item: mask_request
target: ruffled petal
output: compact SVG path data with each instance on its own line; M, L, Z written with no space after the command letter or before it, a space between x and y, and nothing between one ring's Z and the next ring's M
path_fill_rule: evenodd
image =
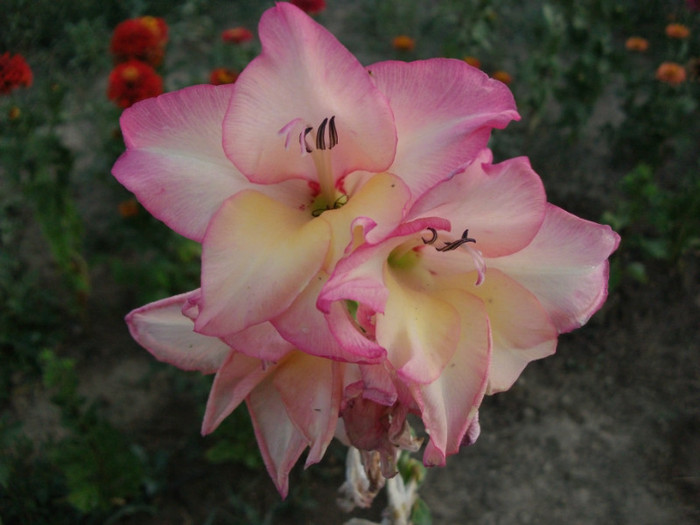
M521 251L505 257L486 260L486 266L500 269L533 293L548 313L560 333L570 331L583 325L602 305L607 296L608 268L607 258L617 248L620 238L610 227L581 219L553 205L548 205L544 222L533 241Z
M475 287L475 275L466 275L457 286L482 300L489 318L492 336L492 351L488 390L489 394L509 389L530 361L543 358L555 352L558 333L548 314L534 295L517 282L496 268L489 268L487 277L481 285Z
M460 335L460 314L448 303L432 294L419 291L397 279L390 270L385 275L386 286L389 292L383 315L377 313L376 328L377 342L387 350L387 358L402 378L425 384L435 381L455 352Z
M133 338L159 360L166 362L185 370L196 370L205 373L212 373L218 370L232 349L216 337L205 336L194 332L194 322L182 313L182 307L194 296L198 294L198 290L151 303L130 312L126 317L126 321Z
M226 157L222 145L222 123L234 86L194 86L141 102L124 111L121 118L121 126L127 150L114 165L113 174L123 185L133 192L146 209L178 233L195 240L200 241L213 214L225 199L251 184Z
M395 377L395 373L390 372L391 364L386 360L379 364L359 366L362 378L362 396L375 402L383 405L390 406L396 402L398 397L398 392L394 383Z
M279 393L270 381L266 381L253 391L247 399L247 404L260 450L268 472L281 496L285 498L288 492L288 481L289 473L308 444L306 438L295 426L287 414L286 408Z
M415 198L437 183L450 175L487 145L492 128L503 128L512 120L519 120L513 95L506 86L460 60L436 58L411 63L392 61L377 63L367 68L378 87L387 97L394 114L398 138L396 157L389 171L401 176L411 189Z
M330 237L329 227L325 221L311 219L305 212L287 207L257 192L245 191L232 197L224 203L211 222L203 243L202 264L202 293L199 315L195 324L197 332L224 337L277 316L289 306L319 270L327 254Z
M267 322L263 322L226 337L222 339L231 347L251 357L257 358L266 361L274 362L278 361L296 347L283 338L271 323Z
M306 288L286 310L272 321L275 327L285 339L304 352L316 356L351 362L370 362L381 358L385 355L383 350L379 348L364 348L360 350L354 346L345 347L340 345L323 312L316 308L316 302L320 291L327 280L328 276L324 272L320 272L311 281Z
M386 352L376 341L373 334L368 334L362 330L356 321L350 314L347 304L343 301L336 301L329 304L329 311L325 314L328 326L336 341L343 347L346 352L356 356L373 356L379 360L386 356Z
M264 366L261 360L233 351L229 355L216 374L208 399L202 427L202 434L206 435L214 431L225 418L229 416L259 383L274 370L273 366Z
M345 301L353 301L360 304L364 316L372 312L383 313L390 293L385 283L385 269L389 255L393 249L428 226L443 229L449 229L449 222L442 219L430 218L401 224L383 241L377 244L364 244L337 263L333 274L319 294L317 305L320 310L326 314L330 329L338 342L348 351L355 354L380 357L384 352L382 346L375 338L375 334L367 333L367 327L350 316Z
M331 306L335 301L350 300L360 302L377 312L383 312L388 296L388 291L384 283L384 269L388 255L394 247L401 243L402 239L393 239L378 245L363 245L347 257L338 262L333 274L320 293L317 304L319 309L327 313L331 312Z
M383 312L388 295L384 281L384 270L388 258L391 251L412 236L416 236L428 227L444 230L450 230L450 224L448 220L437 218L426 218L400 224L392 233L376 244L365 243L350 254L337 263L331 277L319 295L318 307L326 313L330 312L331 305L334 301L345 300L351 300L359 302L377 312Z
M488 318L482 301L467 293L457 290L441 292L441 298L453 305L460 314L461 330L457 349L438 378L429 384L409 383L421 411L421 417L430 436L430 440L424 452L424 465L429 466L444 465L446 456L458 452L464 438L475 419L486 388L490 357L490 338Z
M325 29L295 7L285 2L263 13L259 26L262 54L250 63L237 79L236 87L224 124L224 149L231 160L252 182L273 183L290 178L316 179L316 170L311 156L304 154L303 139L306 128L313 127L311 143L324 120L333 117L339 141L331 153L332 170L336 180L353 170L384 171L394 159L396 140L393 116L385 98L374 85L366 71L350 52Z
M238 170L225 155L222 144L222 122L235 86L231 85L215 86L201 84L143 101L124 111L120 120L127 151L118 159L113 168L113 175L138 198L147 210L178 233L199 242L203 237L208 223L215 212L228 197L253 185ZM282 187L263 188L265 193L294 207L308 198L308 189L302 181L289 181Z
M464 230L468 229L470 237L476 240L474 246L486 257L496 257L513 253L525 247L533 239L544 219L546 203L546 198L542 182L525 157L511 159L495 165L491 165L492 156L490 150L483 150L471 164L452 178L441 183L423 196L409 212L409 218L428 216L444 217L450 221L453 227L452 236L443 240L450 241L458 239Z
M404 217L407 205L410 198L410 191L403 181L395 176L387 173L381 173L373 176L350 196L347 204L338 209L329 210L321 214L319 218L327 222L333 233L330 250L324 267L333 269L341 256L365 241L375 243L389 235L401 222Z
M273 378L273 383L280 395L289 417L312 446L306 461L306 466L319 462L333 437L337 425L342 389L342 368L346 366L340 363L296 352L280 366Z

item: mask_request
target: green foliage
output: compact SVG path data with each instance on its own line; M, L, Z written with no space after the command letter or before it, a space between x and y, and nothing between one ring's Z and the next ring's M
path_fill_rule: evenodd
M212 436L214 444L206 450L205 456L207 460L213 463L234 463L242 465L252 470L261 468L263 464L256 444L254 432L247 412L240 408L223 421Z
M124 508L127 502L140 497L144 475L143 464L132 450L133 446L126 437L100 416L96 406L87 402L77 391L79 381L73 360L57 357L53 352L46 350L40 354L44 386L53 393L52 400L59 409L66 436L46 444L41 455L33 442L23 435L21 424L4 416L0 421L0 499L6 523L47 524L70 524L79 522L92 523Z
M412 507L411 520L413 525L433 525L432 516L429 508L426 502L419 497L415 502L413 508Z
M77 210L72 193L71 176L74 164L74 157L71 151L66 147L58 134L57 127L61 122L61 111L65 89L57 85L44 85L45 91L33 102L44 106L42 113L29 110L10 122L9 132L0 135L0 163L7 175L5 191L23 195L43 233L53 260L66 279L66 283L72 292L73 306L77 306L79 301L89 292L89 280L86 264L82 255L82 222Z
M424 483L426 474L426 469L420 461L412 457L408 453L404 452L399 457L398 465L399 473L406 485L413 482L419 487ZM432 516L430 510L425 501L417 497L411 510L411 522L415 525L432 525Z
M0 507L2 511L2 519L8 524L68 525L79 522L80 514L64 500L66 488L64 479L59 472L44 456L38 455L31 441L22 435L21 426L17 423L11 424L3 417L0 421Z
M604 214L601 219L623 235L623 247L627 265L622 271L634 279L646 283L647 277L645 261L659 261L669 264L676 264L688 251L700 249L700 170L691 170L687 177L679 177L676 189L666 189L656 180L655 173L649 165L641 164L622 179L621 186L624 196L619 202L616 210Z
M55 393L51 399L60 409L64 427L70 432L69 436L58 441L49 448L48 457L54 466L59 469L65 478L68 492L66 498L69 503L81 512L106 511L115 506L123 505L127 500L139 495L144 474L142 463L132 449L129 440L109 423L99 416L96 406L87 402L77 391L78 381L74 360L57 358L50 350L41 353L44 385Z

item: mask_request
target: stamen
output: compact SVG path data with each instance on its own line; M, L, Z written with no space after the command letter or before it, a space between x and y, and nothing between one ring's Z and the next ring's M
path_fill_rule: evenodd
M299 153L302 158L310 154L316 170L321 193L323 197L323 207L313 211L315 217L327 210L341 208L347 201L347 196L342 197L345 192L341 190L341 197L337 197L338 193L333 174L333 165L330 153L324 151L334 148L338 143L338 132L335 122L335 115L324 118L317 128L299 118L295 118L283 126L277 133L284 136L284 147L288 150L293 136L297 138L299 145Z
M314 134L314 127L304 123L301 118L295 118L283 126L277 133L284 136L284 145L285 149L289 149L292 137L298 135L298 140L300 148L300 154L304 156L316 150L320 150L331 149L337 145L339 140L337 128L335 122L335 116L324 118ZM326 138L326 130L328 130L328 135Z
M435 249L442 252L451 251L466 243L471 242L476 243L476 240L468 237L468 229L463 232L463 233L461 238L455 241L444 243L445 244L441 247Z
M335 124L335 116L332 116L329 123L329 149L331 149L338 144L338 135L337 130Z
M304 132L302 137L300 137L300 141L301 143L303 140L303 145L307 154L312 152L312 148L308 143L306 140L307 135L314 129L310 126L305 128Z
M322 150L326 149L325 144L325 132L326 126L328 122L328 118L324 118L317 131L316 138L316 147L318 150Z
M333 209L338 209L347 204L348 200L348 195L344 194L341 194L336 200L333 205Z
M432 244L438 239L438 235L436 230L431 227L426 228L432 233L432 237L428 240L422 237L421 238L424 244Z
M452 251L463 246L472 258L478 274L475 284L477 287L485 280L486 265L483 256L479 250L467 244L470 243L476 243L476 240L468 236L468 228L463 233L460 239L449 242L444 242L442 247L435 247L436 250L442 252ZM427 228L433 236L429 239L421 238L424 244L433 244L438 238L437 231L433 228L429 227Z

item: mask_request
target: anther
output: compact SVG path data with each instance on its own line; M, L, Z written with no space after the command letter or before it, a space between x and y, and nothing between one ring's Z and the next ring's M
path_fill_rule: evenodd
M450 242L444 243L443 247L436 248L437 251L445 252L446 251L451 251L456 249L460 246L466 243L471 242L476 243L475 239L468 237L468 228L463 233L460 239Z
M426 240L425 238L421 237L422 240L424 244L432 244L438 239L438 235L436 230L431 227L426 228L431 232L432 236L430 239Z
M348 200L348 197L345 193L337 198L333 205L333 209L338 209L347 204Z
M329 123L329 149L331 149L338 144L338 135L337 130L335 124L335 116L332 116Z
M325 130L328 122L328 118L324 118L317 131L316 138L316 150L322 150L326 149L325 144Z
M312 149L306 141L306 138L309 133L313 130L313 127L308 126L310 127L306 127L303 133L303 139L302 139L307 153L311 153Z

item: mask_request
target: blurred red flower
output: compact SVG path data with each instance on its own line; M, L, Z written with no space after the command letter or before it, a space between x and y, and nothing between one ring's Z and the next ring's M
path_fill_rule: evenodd
M114 30L111 42L110 49L117 62L123 62L133 58L146 62L155 67L161 64L163 59L165 46L168 40L168 26L162 18L145 16L122 21Z
M136 199L132 198L121 202L118 205L118 211L120 215L124 218L128 218L133 217L139 214L140 207Z
M21 86L27 87L31 86L33 79L33 74L29 66L23 56L17 53L13 56L6 52L0 56L0 95L4 95L8 94L13 90Z
M150 65L135 59L117 65L110 74L107 95L109 99L114 101L120 108L127 108L139 101L159 95L163 92L163 84L162 79Z
M647 39L640 37L634 36L627 39L625 43L626 49L630 51L642 52L647 51L648 47L649 47L649 43Z
M392 46L397 50L406 52L411 51L415 48L415 40L407 35L399 35L394 38L392 42Z
M666 26L665 31L666 35L670 38L681 39L685 39L690 35L690 31L688 27L682 24L678 23L671 23Z
M292 4L298 7L308 14L313 14L318 13L322 11L326 8L325 0L291 0Z
M685 68L681 65L673 62L664 62L657 68L656 75L656 79L673 86L676 86L685 82L687 76Z
M504 71L500 70L495 72L490 76L495 79L507 85L511 84L512 82L512 76L508 73Z
M463 59L466 63L473 67L479 68L480 70L481 66L481 63L479 59L475 57L471 56L465 56Z
M247 28L242 26L238 26L224 30L221 36L223 41L238 44L246 42L252 40L254 36L252 32Z
M225 68L217 68L211 71L210 78L210 84L217 85L227 84L234 83L238 77L238 73L234 70Z

